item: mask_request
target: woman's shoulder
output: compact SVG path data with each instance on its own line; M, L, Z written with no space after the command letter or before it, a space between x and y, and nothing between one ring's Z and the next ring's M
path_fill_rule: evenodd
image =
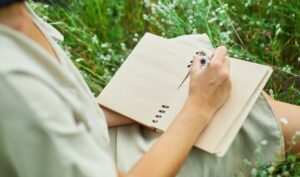
M35 42L26 36L10 28L0 24L0 74L8 79L12 75L20 74L25 75L29 78L33 78L37 79L54 87L58 86L62 83L68 83L69 81L65 73L58 62L44 49Z
M62 115L72 117L72 112L70 106L66 104L62 95L66 94L67 90L63 88L64 84L69 84L71 83L59 67L59 64L54 61L48 53L24 35L21 34L6 26L0 25L0 97L5 99L0 100L0 105L5 104L9 107L15 108L16 112L12 111L6 111L5 117L10 117L16 113L20 117L22 113L20 110L24 110L24 112L32 114L30 118L38 119L48 117L62 117L57 115ZM68 119L52 119L58 122ZM69 119L69 124L74 121Z

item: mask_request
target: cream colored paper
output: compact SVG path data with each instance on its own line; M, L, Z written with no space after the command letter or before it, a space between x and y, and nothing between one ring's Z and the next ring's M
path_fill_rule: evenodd
M155 128L159 130L166 131L181 109L187 97L188 91L189 77L180 88L178 88L189 70L188 66L196 52L202 50L209 54L209 46L192 46L168 40L152 34L147 33L141 40L99 96L97 100L100 105L147 126ZM270 67L235 59L230 59L231 66L230 75L233 87L231 95L225 104L215 115L209 124L200 136L195 146L200 148L210 153L214 153L220 156L224 155L238 132L270 75L272 71ZM155 116L163 116L160 118Z

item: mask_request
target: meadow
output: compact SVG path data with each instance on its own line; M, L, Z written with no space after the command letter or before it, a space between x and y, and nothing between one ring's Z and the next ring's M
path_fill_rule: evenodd
M30 3L33 8L48 22L64 33L65 39L61 45L73 60L75 65L79 68L94 94L98 95L116 71L145 32L149 32L169 38L186 34L207 33L214 47L221 45L227 46L230 56L271 66L275 71L264 90L275 99L294 104L300 105L300 52L299 48L300 42L300 0L245 0L241 1L229 0L163 0L159 1L143 0L67 0L57 4L51 5ZM267 164L251 164L248 168L252 168L253 176L300 176L300 163L297 155L292 154L283 162L271 162Z

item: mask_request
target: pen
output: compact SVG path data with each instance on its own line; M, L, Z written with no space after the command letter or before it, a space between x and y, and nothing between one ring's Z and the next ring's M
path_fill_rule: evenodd
M201 69L205 69L209 64L210 62L210 58L206 56L202 56L205 57L201 59L200 62L200 67ZM178 90L189 76L190 75L190 71L189 71L181 83L178 88ZM190 64L189 66L191 66ZM191 62L192 64L192 61Z

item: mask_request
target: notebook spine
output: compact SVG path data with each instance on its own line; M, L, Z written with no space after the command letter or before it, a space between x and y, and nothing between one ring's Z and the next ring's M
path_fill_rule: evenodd
M164 105L161 105L160 109L158 109L157 113L154 117L152 121L154 123L158 123L161 118L163 118L163 115L167 112L170 107L171 106L167 105L163 104Z

